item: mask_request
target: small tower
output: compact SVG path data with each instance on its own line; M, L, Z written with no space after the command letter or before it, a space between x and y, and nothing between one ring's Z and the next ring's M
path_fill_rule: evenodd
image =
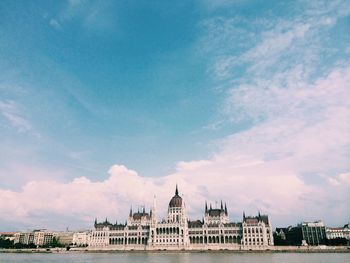
M229 217L228 215L226 201L225 204L225 208L223 202L222 200L221 200L219 209L217 205L213 209L211 203L208 211L207 205L206 203L204 218L204 223L208 225L213 224L224 224L229 223Z
M178 186L176 184L175 194L172 198L169 203L168 209L168 213L167 220L169 223L179 222L183 220L184 203L182 197L179 196Z
M152 213L150 214L151 218L151 224L155 225L157 224L157 220L156 205L156 197L154 194L153 201L153 205L151 211Z

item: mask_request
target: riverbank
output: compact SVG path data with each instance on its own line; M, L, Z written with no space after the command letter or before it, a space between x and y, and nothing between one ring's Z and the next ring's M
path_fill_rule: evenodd
M342 246L332 247L328 246L308 247L282 246L276 246L266 249L261 249L257 250L251 249L227 250L226 249L220 250L123 250L101 249L79 248L71 248L69 251L64 248L54 248L46 249L48 248L28 249L0 249L0 253L65 253L63 254L70 253L350 253L350 247Z

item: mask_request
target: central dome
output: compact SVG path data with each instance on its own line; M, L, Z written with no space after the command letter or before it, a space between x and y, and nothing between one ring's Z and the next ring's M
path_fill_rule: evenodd
M182 199L179 195L178 193L178 189L176 185L175 195L172 198L169 203L169 208L178 207L182 207Z

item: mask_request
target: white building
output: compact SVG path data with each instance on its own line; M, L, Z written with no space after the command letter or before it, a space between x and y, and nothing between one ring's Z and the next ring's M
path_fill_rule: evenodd
M52 242L53 236L54 236L52 232L44 230L34 230L34 244L38 246L41 246L49 244Z
M342 238L350 239L350 229L349 224L347 224L343 227L333 228L327 227L326 229L326 233L327 239L331 239Z
M49 231L45 230L35 230L32 232L21 232L15 233L14 238L14 243L19 243L27 245L32 244L36 245L37 246L41 246L46 245L52 242L53 237L53 233Z
M34 233L32 232L19 232L14 234L14 242L15 244L18 243L27 245L32 244L34 244Z
M268 215L260 215L259 211L258 216L254 217L247 217L243 213L243 224L242 222L243 237L242 244L247 248L253 248L257 249L262 248L269 246L273 246L273 234L271 224Z
M243 223L236 223L230 222L227 210L227 205L223 206L222 201L220 208L208 208L205 203L205 212L203 220L191 221L187 218L186 206L176 187L175 194L170 200L166 219L160 222L157 219L157 211L155 201L151 210L147 212L143 209L134 213L131 208L126 224L111 224L106 220L100 224L95 220L95 229L91 231L88 240L88 244L89 248L99 250L103 249L126 250L216 250L224 249L233 250L253 248L256 249L266 249L273 244L272 227L267 215L258 215L258 217L243 217Z
M75 232L73 235L73 239L72 241L73 245L78 246L87 246L89 241L90 235L90 231L84 231L82 232Z
M57 238L59 243L62 245L67 246L73 244L73 237L74 233L69 231L64 231L60 232L55 232L54 231L53 236Z

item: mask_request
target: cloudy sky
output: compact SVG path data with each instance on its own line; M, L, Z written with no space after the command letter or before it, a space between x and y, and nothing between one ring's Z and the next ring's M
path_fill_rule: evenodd
M135 209L144 205L149 209L155 194L159 218L163 217L176 184L184 198L191 219L202 218L205 200L214 204L226 200L231 221L240 221L243 214L269 213L273 227L291 225L303 221L322 219L331 227L350 222L350 1L243 1L239 0L153 1L78 1L4 1L0 3L0 230L21 230L37 228L66 229L91 228L95 218L124 221L132 204Z

